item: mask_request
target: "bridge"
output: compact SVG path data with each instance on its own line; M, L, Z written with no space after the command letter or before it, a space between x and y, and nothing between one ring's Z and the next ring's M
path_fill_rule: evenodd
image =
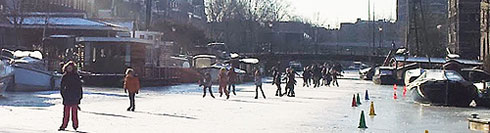
M318 63L322 64L325 62L333 63L336 62L350 62L359 61L368 64L382 64L385 59L387 55L370 55L370 56L363 54L351 52L352 53L325 53L303 52L294 52L290 53L280 52L271 52L267 53L244 53L240 54L249 57L253 57L257 58L267 66L269 67L275 65L279 62L283 66L288 65L289 61L298 61L304 64L311 64Z

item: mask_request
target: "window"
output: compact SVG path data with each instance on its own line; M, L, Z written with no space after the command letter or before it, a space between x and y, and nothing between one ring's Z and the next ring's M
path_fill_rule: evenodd
M148 40L153 40L153 36L151 35L149 35L148 38Z
M144 39L144 35L140 35L140 39Z

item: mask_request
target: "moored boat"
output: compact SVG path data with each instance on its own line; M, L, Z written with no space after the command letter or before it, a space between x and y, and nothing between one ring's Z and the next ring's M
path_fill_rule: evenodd
M387 67L381 66L383 67L378 67L375 69L374 76L373 75L372 79L375 84L388 85L395 84L397 83L396 76L394 74L395 68L391 67Z
M465 80L460 74L455 71L449 70L440 70L430 69L425 71L423 74L409 85L410 90L415 101L422 103L429 104L441 105L454 106L469 106L470 102L476 98L478 94L477 89L472 83Z
M12 64L13 70L13 77L12 86L7 88L8 91L39 91L54 90L60 88L61 78L62 74L57 74L56 72L48 71L44 62L43 62L41 53L38 51L15 51L14 54L14 60Z

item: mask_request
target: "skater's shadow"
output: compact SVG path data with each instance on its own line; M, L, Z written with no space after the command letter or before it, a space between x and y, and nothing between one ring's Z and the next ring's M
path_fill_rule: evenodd
M49 96L60 92L58 91L41 91L39 92L6 92L6 95L2 96L0 96L0 106L24 107L49 107L55 105L54 103L49 102L60 98L54 98Z
M152 115L163 116L170 117L179 118L190 119L195 120L198 118L186 116L173 114L161 113L146 112L142 111L135 111L135 113L139 113Z
M297 97L295 98L301 99L314 100L326 100L324 101L333 100L330 98L326 98L312 97Z
M115 94L108 93L94 92L84 92L84 94L91 95L101 95L105 96L120 97L127 97L127 95Z
M124 118L130 118L132 117L122 115L114 114L106 113L98 112L84 111L80 111L82 112L90 114L98 115L105 116L115 117Z
M261 102L251 101L241 100L233 99L231 100L227 100L230 101L236 102L249 103L255 103L266 104L268 103Z

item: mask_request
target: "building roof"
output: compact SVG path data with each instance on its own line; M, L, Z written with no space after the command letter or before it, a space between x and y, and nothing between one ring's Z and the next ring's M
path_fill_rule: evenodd
M6 17L8 23L6 23L0 24L0 27L13 27L15 23L16 24L22 24L22 28L41 28L45 27L47 21L48 27L48 28L71 29L94 30L111 30L124 31L128 31L128 29L124 27L108 23L95 21L83 18L75 17L51 17L48 19L45 17L36 16L22 17L15 17L9 16L11 17Z

